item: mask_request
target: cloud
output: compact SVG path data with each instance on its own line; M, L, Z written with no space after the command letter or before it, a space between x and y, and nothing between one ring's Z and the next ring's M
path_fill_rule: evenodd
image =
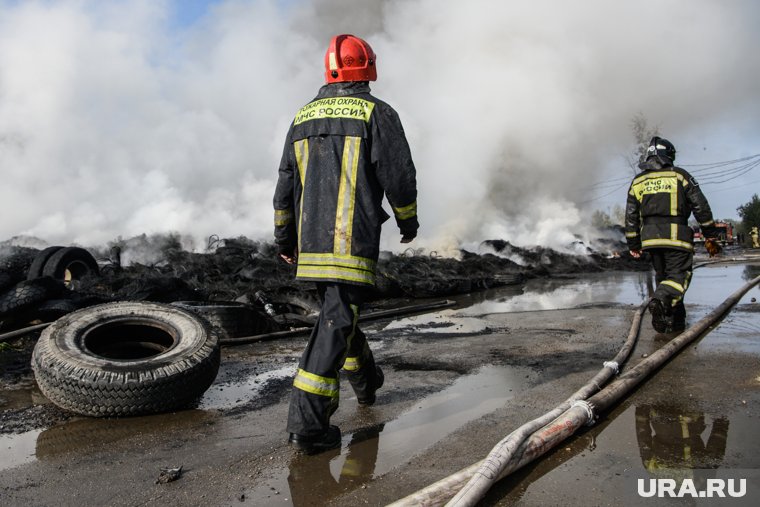
M221 1L191 26L178 29L172 21L172 3L142 0L115 2L76 1L7 3L0 12L0 165L2 169L0 239L19 234L37 235L52 243L102 244L118 236L174 231L201 239L212 234L268 239L272 231L271 199L284 137L293 114L322 85L324 48L332 33L351 32L367 37L378 54L379 79L372 89L400 111L418 168L422 244L477 241L498 235L517 244L566 245L575 233L584 233L586 221L579 203L589 198L589 186L630 147L628 121L640 110L681 148L702 142L711 129L746 140L758 134L760 65L756 57L758 8L750 1L721 5L705 0L635 3L537 1L533 2L447 1ZM387 229L385 246L397 244L396 232Z

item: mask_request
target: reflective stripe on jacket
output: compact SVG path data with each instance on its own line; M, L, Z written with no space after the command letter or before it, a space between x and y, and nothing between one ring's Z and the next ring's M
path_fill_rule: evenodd
M297 278L302 280L329 281L374 285L381 226L389 217L382 207L383 196L387 196L402 234L413 233L417 231L416 173L407 141L397 113L388 105L372 96L367 83L335 83L323 86L314 100L299 110L289 130L279 170L279 177L274 198L275 218L275 239L280 251L294 251L297 247L298 257Z
M625 236L631 250L665 247L693 251L693 231L688 225L688 218L693 212L703 231L711 233L714 227L714 222L710 206L695 180L687 171L668 163L664 164L654 157L650 158L638 166L644 170L632 180L628 193L625 220Z

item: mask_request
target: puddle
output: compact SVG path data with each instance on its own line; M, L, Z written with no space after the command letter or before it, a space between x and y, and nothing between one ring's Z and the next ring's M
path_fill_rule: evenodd
M708 353L721 352L736 353L740 352L748 354L760 355L760 312L748 312L734 311L725 317L718 327L714 329L694 346L694 350L698 353ZM708 312L704 310L689 317L689 322L693 322Z
M450 333L474 333L486 331L487 323L478 317L485 315L529 311L567 309L585 305L606 304L640 305L655 288L653 274L648 272L608 272L583 275L576 279L530 280L524 287L522 293L516 294L514 288L498 289L485 292L478 296L479 301L460 309L449 309L434 313L395 320L384 327L385 330L413 329L443 334ZM726 266L706 266L696 270L686 297L686 306L703 306L714 307L749 280L760 273L760 266L730 265ZM754 288L739 303L750 303L753 297L760 299L760 288Z
M30 388L1 390L0 393L0 411L19 409L31 406L35 404L35 402L45 402L45 399L41 393L35 388L29 387Z
M44 429L40 429L14 434L0 434L0 470L5 470L38 460L58 459L73 452L84 453L97 452L107 448L116 450L119 445L133 446L147 439L159 438L163 435L184 431L185 428L194 427L215 420L214 415L198 410L186 410L180 412L120 419L108 419L90 418L76 419Z
M385 473L398 464L405 462L420 450L431 446L468 422L491 412L502 406L513 397L513 393L526 385L526 374L530 370L512 367L487 366L480 369L477 374L461 377L445 390L423 399L397 419L386 424L379 441L379 452L375 470L377 476Z
M459 378L449 387L419 401L396 419L385 424L378 424L343 437L342 449L309 457L293 456L288 470L283 470L252 492L246 492L246 497L256 503L263 502L287 505L321 505L343 493L350 491L404 463L423 450L432 446L468 422L479 418L503 406L515 392L525 386L527 369L508 367L485 366L475 374Z
M215 383L204 394L197 408L204 409L228 409L243 405L247 403L260 394L262 390L270 380L285 378L294 378L297 367L295 363L262 373L256 373L240 381Z
M641 505L637 490L637 479L673 479L679 482L690 478L698 490L704 490L708 479L736 476L738 469L756 469L759 463L760 443L757 438L757 419L740 410L726 415L674 408L666 404L654 405L643 404L624 407L614 412L603 423L574 439L569 440L537 463L501 482L491 494L504 506L518 502L533 505L555 504L559 495L565 505L590 504ZM591 479L596 487L579 489L579 485L587 484Z
M0 470L3 470L16 467L35 460L35 451L37 439L42 430L34 430L18 434L4 435L0 435L0 447L2 459L0 459Z
M460 312L452 310L445 310L437 314L410 317L394 321L385 326L382 330L397 330L413 328L414 332L433 332L437 334L469 334L480 333L491 327L487 321L479 318L471 317L463 317Z
M566 309L589 304L639 304L649 292L649 286L654 282L650 273L611 272L613 273L595 273L576 279L530 280L523 288L522 293L516 293L515 288L496 289L480 294L477 302L460 309L450 309L435 313L401 319L389 323L384 329L395 330L410 328L438 333L475 333L485 331L488 325L486 320L479 318L485 315L528 311Z

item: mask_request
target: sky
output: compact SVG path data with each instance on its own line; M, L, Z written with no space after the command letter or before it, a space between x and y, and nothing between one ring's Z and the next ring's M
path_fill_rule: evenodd
M372 91L399 111L418 171L420 236L415 245L443 251L497 237L522 246L538 244L568 250L576 238L591 238L590 213L623 204L632 171L625 156L634 148L630 120L639 113L678 147L678 164L695 173L718 218L736 218L736 208L760 190L760 171L752 158L719 166L703 165L760 155L760 60L759 3L751 1L680 0L627 2L539 0L532 2L425 0L113 0L0 0L0 229L0 240L23 234L58 244L101 245L118 237L170 232L185 234L198 249L210 235L272 239L272 196L285 135L296 110L311 99L323 83L323 55L331 35L351 32L368 40L378 55L378 79ZM386 225L383 247L400 249L398 232Z

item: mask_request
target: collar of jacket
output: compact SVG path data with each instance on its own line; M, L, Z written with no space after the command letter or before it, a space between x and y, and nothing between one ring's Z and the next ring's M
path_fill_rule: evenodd
M336 97L341 96L353 95L363 93L369 93L370 91L369 83L365 81L361 82L343 82L327 84L321 87L316 98Z
M669 158L660 156L650 156L643 162L639 163L638 167L643 171L659 171L673 166L672 162Z

